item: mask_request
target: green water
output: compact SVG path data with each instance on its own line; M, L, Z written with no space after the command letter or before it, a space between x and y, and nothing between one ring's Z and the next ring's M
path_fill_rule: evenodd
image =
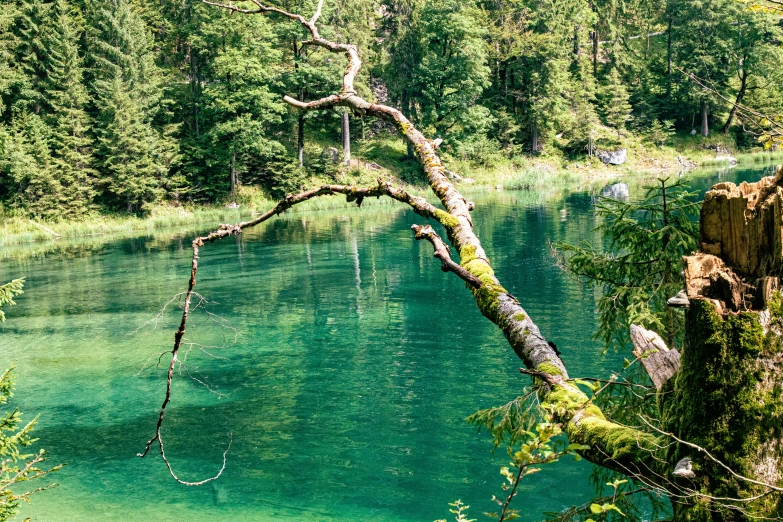
M291 214L247 233L203 248L198 291L211 302L206 309L229 322L225 329L213 315L196 314L187 338L210 348L202 352L195 344L187 356L188 370L177 376L164 435L175 470L186 480L204 479L218 471L230 433L233 439L226 471L219 481L194 489L171 481L160 458L135 456L152 433L165 385L164 367L141 370L150 356L169 349L179 312L174 306L157 325L145 325L186 283L190 260L189 234L172 233L113 242L98 240L6 251L0 267L0 281L26 276L26 291L2 328L0 363L18 362L17 404L28 414L41 413L37 433L52 462L67 464L56 476L59 488L39 494L23 513L37 521L195 521L338 520L426 521L449 516L447 503L459 498L471 505L473 518L492 508L490 496L500 493L502 452L492 456L490 440L463 422L469 413L513 399L529 383L499 331L481 316L459 279L441 272L429 245L413 241L409 227L422 219L399 206L334 213ZM546 241L594 239L591 209L595 191L563 191L479 193L474 218L477 230L503 284L520 299L546 336L558 344L572 376L608 374L623 355L601 356L599 346L589 339L595 325L593 289L566 277L553 266ZM527 520L590 499L589 463L567 460L527 480L517 501ZM693 183L700 191L720 179L758 179L763 171L732 171L699 176ZM645 182L630 181L632 195Z

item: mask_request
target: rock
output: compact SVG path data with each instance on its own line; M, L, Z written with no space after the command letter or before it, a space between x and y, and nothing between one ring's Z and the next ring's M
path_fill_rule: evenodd
M503 189L503 185L502 184L498 184L497 186L496 184L496 190L501 190Z
M703 148L714 151L718 154L727 154L730 152L729 151L724 145L720 144L711 144L707 145L704 145Z
M475 179L471 178L467 177L469 178L463 178L462 181L464 183L469 183L467 184L474 183L475 183Z
M332 147L328 147L323 150L320 156L322 160L325 160L332 163L340 163L340 153L336 148Z
M684 157L678 155L676 158L677 163L682 167L685 168L693 168L697 166L697 163Z
M600 193L603 197L609 198L617 200L625 200L629 199L629 188L627 184L623 183L614 183L603 188Z
M603 163L608 164L617 165L621 165L626 162L627 156L626 150L627 149L623 148L615 151L606 151L600 150L596 151L596 155Z
M730 155L726 154L727 155L719 155L715 157L715 161L726 162L727 162L731 165L736 165L738 160L734 157Z
M240 206L239 204L235 202L232 202L226 205L225 206L226 209L236 209L240 208Z
M690 135L695 136L697 133L696 129L692 129L690 132Z
M365 167L370 170L383 170L383 167L376 163L372 162L366 164Z

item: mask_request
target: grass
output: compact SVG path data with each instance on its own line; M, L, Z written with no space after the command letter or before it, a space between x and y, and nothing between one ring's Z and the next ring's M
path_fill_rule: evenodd
M168 229L197 227L202 228L216 228L219 223L236 223L250 219L256 212L263 212L273 207L277 203L263 191L254 187L242 187L237 198L240 208L236 209L228 208L222 205L210 206L181 206L161 205L154 208L147 217L130 216L126 214L96 214L79 221L41 222L31 220L25 217L0 213L0 247L43 241L50 241L57 238L43 227L50 229L62 238L116 235L145 235ZM307 212L346 208L348 205L343 196L327 196L313 199L298 205L287 212L296 214ZM363 201L362 207L373 207L400 204L388 198L369 198ZM421 195L421 191L409 188L409 191Z
M569 157L562 151L565 147L551 147L541 155L504 157L496 154L484 161L472 161L443 154L444 162L450 170L470 179L457 185L463 192L472 193L488 189L503 188L507 190L546 190L578 187L593 181L607 180L632 171L645 172L677 172L680 168L676 158L680 156L704 166L719 166L726 163L716 160L715 146L719 145L737 158L739 165L761 165L783 162L783 151L768 153L757 149L737 154L733 136L717 133L707 138L682 132L672 136L667 145L658 147L647 142L643 136L629 134L613 146L627 148L628 162L621 166L604 165L595 158L591 161L583 156ZM237 200L240 209L225 208L225 201L215 205L189 206L162 205L155 208L144 218L115 213L97 213L79 221L46 222L37 225L25 217L0 210L0 247L38 241L51 241L54 237L45 227L64 238L133 234L141 235L167 229L201 226L212 227L219 223L233 223L248 219L256 212L272 208L276 201L258 187L241 187ZM431 195L419 163L408 158L405 143L395 134L383 132L368 140L354 142L352 165L336 168L332 174L313 175L308 182L308 186L332 183L373 186L380 177L419 195ZM295 213L329 209L344 208L346 204L343 197L316 198L289 211ZM338 146L333 136L315 135L307 142L306 157L316 159L327 146ZM370 206L395 204L387 198L367 200L363 205Z

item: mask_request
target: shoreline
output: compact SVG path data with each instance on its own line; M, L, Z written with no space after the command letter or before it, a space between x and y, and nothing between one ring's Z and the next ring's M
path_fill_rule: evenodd
M0 215L0 247L13 246L95 236L121 236L149 234L179 228L184 231L199 227L208 228L223 223L233 223L249 218L256 212L271 208L278 202L254 187L244 187L238 198L240 208L227 208L225 204L203 205L163 205L157 207L146 217L118 214L99 214L82 221L44 222L20 216ZM470 172L476 178L472 184L463 182L456 184L466 194L496 190L537 190L577 188L609 181L630 175L652 175L656 176L709 169L753 167L783 163L783 153L755 152L733 155L738 160L735 165L703 159L696 167L684 169L667 166L641 168L638 161L618 166L600 164L584 165L579 161L568 162L565 167L543 158L529 168L519 170L511 165L504 165L491 169L475 169ZM343 197L328 197L309 201L287 212L298 213L345 208L346 203ZM371 182L363 173L343 174L337 182L358 185L370 185L379 174L378 170L369 172L373 177ZM431 195L426 186L410 185L396 179L411 193L424 196ZM371 207L395 204L390 200L373 198L365 201L364 206ZM312 178L311 186L326 183L335 183L334 179ZM455 168L459 172L467 171L467 165L458 164ZM384 170L387 177L395 178L393 170ZM641 163L648 163L650 158L644 158Z

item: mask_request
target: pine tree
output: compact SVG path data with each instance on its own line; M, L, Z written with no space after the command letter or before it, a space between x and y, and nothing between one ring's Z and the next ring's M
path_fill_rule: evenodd
M608 77L606 85L602 88L603 100L603 109L605 120L607 125L617 130L619 140L625 128L626 123L632 119L631 115L632 107L629 101L630 97L628 91L623 83L617 68L613 68Z
M91 123L85 110L88 100L87 92L82 79L82 65L78 50L78 33L72 9L65 0L56 0L49 13L49 26L44 38L48 60L46 64L45 101L48 106L48 120L52 133L50 139L53 161L54 174L58 180L61 190L58 203L65 218L82 215L88 210L95 195L93 161L91 149L92 140L88 133Z
M4 128L0 127L0 179L3 185L11 188L8 193L8 200L15 206L36 217L48 219L56 219L62 216L58 203L66 197L62 186L54 174L53 163L49 146L50 138L50 129L37 114L22 112L15 116L10 126Z
M652 123L647 135L647 139L654 144L660 147L662 147L675 132L674 129L674 122L671 120L666 120L662 122L656 118Z
M18 24L20 16L20 11L17 5L12 3L0 10L0 119L7 121L10 119L10 108L22 97L21 93L26 92L29 87L27 79L16 60L16 50L19 45L19 37L15 34L14 29Z
M592 74L590 61L586 59L580 59L577 65L577 71L573 79L574 86L572 90L573 95L572 110L574 117L573 137L576 143L586 149L588 156L592 159L596 148L596 142L600 121L595 107L596 101L596 82Z
M16 43L14 51L15 61L25 76L28 84L28 89L15 101L17 105L36 113L40 111L44 96L43 84L46 77L46 67L47 55L44 35L49 6L41 0L21 0L18 9L14 25L14 31L16 38Z
M166 175L168 171L165 155L157 141L160 136L145 119L145 114L138 102L128 90L118 71L112 86L112 90L108 97L102 100L103 108L101 116L106 126L100 133L99 143L103 158L103 165L108 178L104 182L115 204L125 208L129 212L136 210L146 210L145 205L159 201L165 196Z
M141 211L163 199L170 181L169 172L177 154L177 145L162 122L164 97L163 74L156 64L153 49L153 39L142 19L134 10L128 0L117 0L116 2L92 4L89 14L89 41L92 48L91 85L97 109L99 147L98 153L102 176L101 184L105 199L109 204L132 211Z

